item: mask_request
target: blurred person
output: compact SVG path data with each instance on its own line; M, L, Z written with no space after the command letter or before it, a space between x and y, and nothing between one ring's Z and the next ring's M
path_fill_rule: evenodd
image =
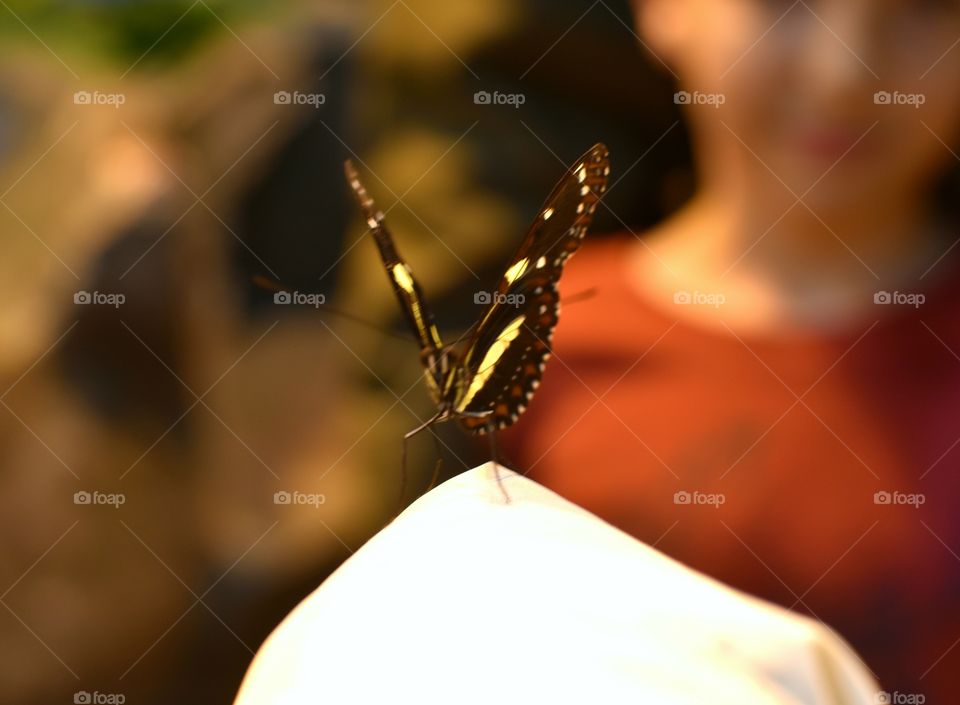
M697 172L697 192L677 213L640 238L628 234L587 242L562 279L562 295L597 287L597 297L564 310L554 342L555 354L526 418L503 437L507 457L530 476L662 551L733 586L810 614L838 630L858 650L888 692L928 702L952 702L960 660L960 521L954 508L960 496L960 330L955 313L958 302L955 202L942 197L955 165L960 109L960 3L955 0L634 0L635 23L645 46L679 78L676 99L686 110ZM613 154L612 188L629 164Z

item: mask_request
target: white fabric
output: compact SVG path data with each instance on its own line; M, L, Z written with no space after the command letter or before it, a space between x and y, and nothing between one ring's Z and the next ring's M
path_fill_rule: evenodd
M591 703L753 705L850 705L876 702L878 688L856 656L837 635L820 624L738 592L681 565L522 476L499 468L511 501L506 503L493 477L494 465L488 464L455 477L418 500L349 559L279 625L255 656L235 705L305 705L309 703Z

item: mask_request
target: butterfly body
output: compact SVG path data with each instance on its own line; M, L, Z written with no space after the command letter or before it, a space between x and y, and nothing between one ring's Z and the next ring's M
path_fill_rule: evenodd
M426 384L438 411L407 437L435 423L454 420L471 433L490 433L513 424L526 408L538 385L550 354L553 331L558 321L560 304L557 286L565 261L577 250L588 228L597 203L606 186L609 173L608 151L598 143L579 159L561 179L534 220L496 288L463 347L444 346L420 288L409 266L400 258L381 211L377 209L350 162L345 163L347 177L365 215L400 306L418 340Z

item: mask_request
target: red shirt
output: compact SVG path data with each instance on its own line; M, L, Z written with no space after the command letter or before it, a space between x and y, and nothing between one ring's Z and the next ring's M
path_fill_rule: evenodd
M629 282L628 255L637 242L630 236L591 241L569 262L560 286L563 297L597 286L595 297L564 307L542 384L521 422L502 436L506 456L534 479L671 556L733 586L819 618L851 642L888 691L925 694L927 703L953 702L960 689L960 323L957 316L960 292L954 278L927 291L923 306L877 305L875 316L843 332L759 337L685 323L644 301Z

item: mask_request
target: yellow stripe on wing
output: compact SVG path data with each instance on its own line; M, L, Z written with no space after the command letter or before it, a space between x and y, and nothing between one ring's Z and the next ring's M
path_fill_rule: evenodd
M485 354L462 399L458 401L457 411L462 411L467 407L474 397L483 387L493 373L497 362L520 333L520 328L525 319L525 315L520 315L509 323L497 337Z

